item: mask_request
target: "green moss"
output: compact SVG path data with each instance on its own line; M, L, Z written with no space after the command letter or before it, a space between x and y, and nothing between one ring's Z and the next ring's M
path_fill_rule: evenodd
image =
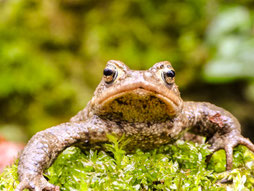
M18 181L16 180L18 180L17 167L17 162L16 160L15 164L14 164L10 167L5 168L3 173L0 176L0 190L7 191L11 191L15 189L12 187L16 187L18 185Z
M180 141L172 145L167 145L155 150L148 152L144 152L137 150L135 154L126 154L123 149L124 141L120 140L120 144L115 138L111 137L112 144L105 144L105 150L111 152L99 151L88 151L84 153L78 148L74 147L70 147L60 154L54 163L45 173L50 182L61 187L61 190L156 190L182 190L186 191L191 190L225 190L229 188L236 190L250 190L254 188L253 168L254 154L243 146L239 146L234 149L234 169L231 171L225 171L225 155L224 151L220 151L214 154L209 164L205 163L206 157L210 153L206 144L197 144ZM13 190L13 185L17 186L17 163L6 169L0 176L0 190Z

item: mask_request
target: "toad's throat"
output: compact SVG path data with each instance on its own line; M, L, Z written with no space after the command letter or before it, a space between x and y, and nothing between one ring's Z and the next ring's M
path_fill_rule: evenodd
M103 118L110 119L116 121L141 122L153 122L164 121L168 120L177 113L177 108L175 104L171 100L167 98L162 95L140 88L130 91L122 92L111 97L106 100L101 104L100 111L99 115Z

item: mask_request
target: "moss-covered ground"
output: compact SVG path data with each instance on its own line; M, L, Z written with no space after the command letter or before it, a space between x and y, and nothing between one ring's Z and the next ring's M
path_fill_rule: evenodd
M91 150L84 153L78 148L74 147L70 147L60 154L51 167L44 173L50 182L61 187L61 190L69 190L73 191L80 190L84 191L89 190L162 190L198 191L205 190L254 190L254 154L243 146L239 146L234 149L234 162L232 171L225 171L225 152L222 150L215 153L208 164L205 159L210 153L206 144L197 144L181 141L147 152L143 152L138 150L133 154L127 154L124 150L125 141L119 141L111 136L111 144L105 144L105 151L95 151ZM0 190L7 191L12 191L18 185L17 174L17 163L12 166L7 168L0 176Z

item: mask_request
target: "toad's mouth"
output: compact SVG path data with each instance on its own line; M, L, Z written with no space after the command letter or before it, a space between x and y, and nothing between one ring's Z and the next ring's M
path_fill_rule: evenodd
M132 86L113 89L100 97L97 103L99 106L97 114L108 119L117 120L123 120L131 122L136 122L159 121L164 121L174 116L178 113L181 108L182 101L179 95L176 95L172 90L166 89L161 89L157 87L140 85L139 84L135 85L132 84Z

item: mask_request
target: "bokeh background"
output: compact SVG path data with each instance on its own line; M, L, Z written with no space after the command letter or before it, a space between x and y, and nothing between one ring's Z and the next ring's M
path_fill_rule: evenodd
M109 1L101 0L41 0L0 0L0 135L11 141L25 142L36 132L68 120L86 105L102 76L102 72L106 62L111 59L121 60L134 69L147 69L158 61L169 60L173 65L176 71L176 79L185 100L208 101L225 108L234 114L241 122L245 136L254 140L254 12L254 1L250 0L233 1L213 0L209 1L203 0L128 0L124 1L114 0Z

